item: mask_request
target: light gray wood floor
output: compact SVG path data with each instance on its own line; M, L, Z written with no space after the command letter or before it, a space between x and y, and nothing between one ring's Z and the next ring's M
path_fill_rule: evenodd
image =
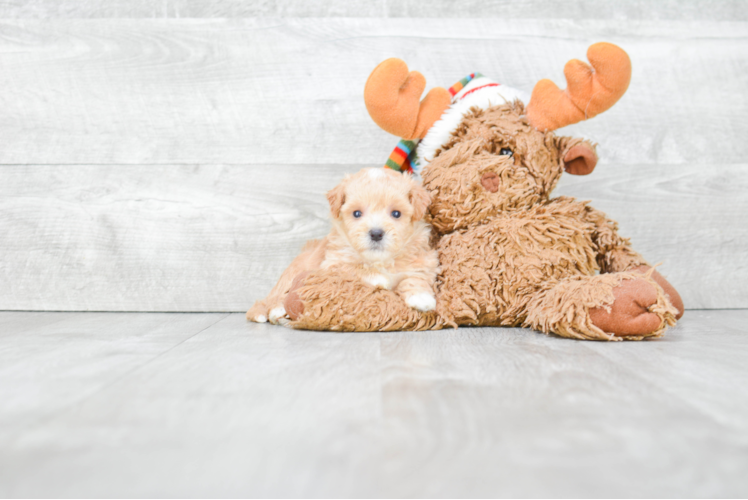
M592 343L549 337L528 330L481 328L419 333L345 334L306 332L246 323L242 314L0 312L0 496L673 496L700 497L748 495L748 310L692 311L662 340L636 343Z

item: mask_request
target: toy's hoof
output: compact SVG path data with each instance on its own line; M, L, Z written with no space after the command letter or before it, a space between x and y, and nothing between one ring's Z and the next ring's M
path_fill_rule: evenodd
M299 274L295 277L289 290L289 292L284 302L284 306L287 314L290 319L295 321L304 313L304 305L297 291L303 284L303 282L310 273L308 271Z
M652 274L651 278L658 283L665 293L673 306L677 309L678 313L674 318L679 319L684 315L684 304L679 294L671 284L659 273L655 270ZM640 266L632 270L641 273L646 273L651 268L648 266Z
M602 307L593 308L588 311L593 324L605 332L619 337L634 336L647 336L659 329L662 321L658 315L649 311L649 307L657 302L658 294L657 290L651 283L644 279L629 279L623 281L612 290L616 300L609 307L609 311Z

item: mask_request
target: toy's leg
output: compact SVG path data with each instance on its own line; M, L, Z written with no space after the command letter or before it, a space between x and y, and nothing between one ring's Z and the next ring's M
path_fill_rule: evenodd
M594 239L598 250L598 263L600 267L601 273L613 273L626 271L646 274L651 268L643 257L632 248L629 240L620 236L618 232L618 226L616 222L607 218L604 213L588 206L585 210L587 220L595 225ZM654 271L651 276L660 286L678 311L675 319L680 319L684 312L683 301L673 286L658 272Z
M270 322L276 324L288 324L288 316L284 305L284 301L295 277L303 272L319 268L324 258L326 240L313 240L306 244L302 251L282 274L280 279L266 298L258 301L252 306L246 314L247 320L258 322Z
M640 340L644 338L662 336L667 326L674 326L677 312L661 288L649 273L622 272L592 276L575 276L563 279L544 288L529 302L525 326L571 338L597 340Z
M371 286L347 273L341 273L333 267L297 276L285 301L285 308L292 320L290 327L311 330L360 331L382 331L439 329L444 325L435 311L424 313L409 307L401 297L395 292Z

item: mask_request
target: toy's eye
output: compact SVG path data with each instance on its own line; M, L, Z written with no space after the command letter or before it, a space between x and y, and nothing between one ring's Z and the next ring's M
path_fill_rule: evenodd
M358 210L357 210L353 212L354 219L355 218L360 218L362 216L362 212Z
M400 218L402 212L395 210L391 212L392 217L398 219L396 218Z
M511 149L507 148L502 148L500 151L500 155L502 155L513 156L513 152Z

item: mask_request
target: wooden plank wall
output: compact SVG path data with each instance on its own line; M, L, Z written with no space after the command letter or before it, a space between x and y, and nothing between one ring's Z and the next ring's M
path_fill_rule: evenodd
M625 47L634 62L633 82L626 96L608 113L560 132L598 141L601 161L594 175L584 178L565 177L556 193L585 198L620 222L623 232L651 262L664 262L662 270L681 292L688 308L748 308L748 24L747 1L633 2L462 2L458 10L452 2L361 2L133 1L13 0L0 3L0 310L242 311L267 291L304 242L327 232L327 209L323 194L346 173L381 164L397 141L370 122L362 100L362 87L371 69L384 58L398 56L426 75L429 84L446 86L477 69L507 84L529 90L538 78L551 78L563 86L563 63L572 58L583 58L588 44L605 39Z

